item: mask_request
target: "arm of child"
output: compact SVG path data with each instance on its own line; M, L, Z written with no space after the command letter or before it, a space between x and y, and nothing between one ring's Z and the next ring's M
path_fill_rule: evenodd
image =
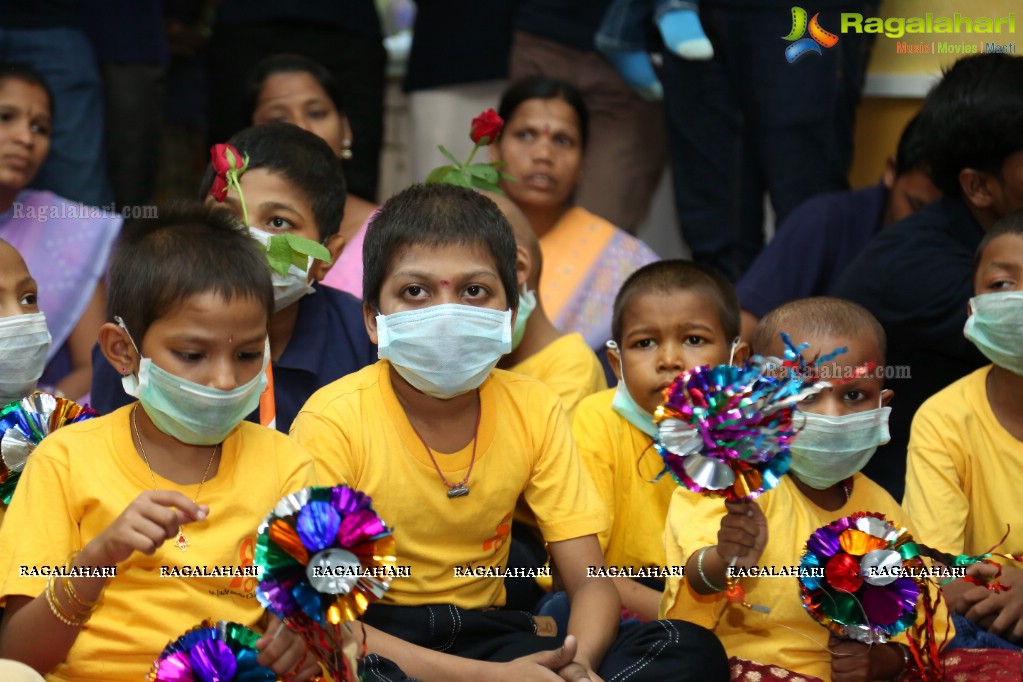
M704 547L694 552L689 558L686 565L686 576L697 576L689 581L692 588L697 594L708 595L722 591L727 583L727 571L733 560L736 567L749 568L757 564L766 546L768 539L767 519L759 505L754 501L730 502L725 502L726 514L722 517L718 535L718 545L711 547Z
M208 507L196 504L179 492L168 490L143 491L106 529L87 544L72 562L72 566L91 567L116 566L138 551L151 555L169 538L175 537L181 525L204 519L209 511ZM53 611L61 610L74 615L66 590L58 590L52 594L57 603L52 609L45 592L34 598L13 595L9 597L0 632L0 658L12 658L31 666L42 674L46 674L63 661L74 644L81 628L61 622ZM93 602L99 599L107 578L74 577L68 579L72 584L74 592L82 602Z
M100 282L80 318L68 338L68 346L71 358L72 370L56 384L56 388L64 395L73 400L78 400L90 392L92 377L92 348L98 336L99 329L106 320L104 285Z
M596 681L600 679L595 672L599 667L607 650L616 637L621 605L617 592L611 580L605 577L588 577L588 567L603 567L605 562L595 535L590 535L572 539L548 543L550 554L568 593L571 609L567 633L578 638L578 652L574 660L581 666L590 680ZM588 679L577 672L567 671L562 674L565 680Z
M831 682L872 682L876 680L895 680L905 671L905 661L901 645L893 643L871 646L859 642L842 639L832 636L829 640L828 647L831 653Z
M415 645L357 621L351 624L356 638L367 643L369 651L393 662L409 677L427 682L476 682L483 680L498 682L562 682L563 678L556 672L577 658L577 642L574 637L568 636L561 648L537 653L502 663L494 663L459 657Z
M618 592L622 606L645 621L657 620L662 592L654 589L628 577L614 576L612 580Z

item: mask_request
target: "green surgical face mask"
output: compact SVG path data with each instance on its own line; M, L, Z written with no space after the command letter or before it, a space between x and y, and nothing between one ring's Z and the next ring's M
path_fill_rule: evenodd
M536 293L525 287L519 298L519 305L513 330L512 341L512 350L515 350L522 342L529 318L537 306Z
M972 313L965 324L964 334L992 363L1023 377L1023 291L1008 291L981 295L970 299Z

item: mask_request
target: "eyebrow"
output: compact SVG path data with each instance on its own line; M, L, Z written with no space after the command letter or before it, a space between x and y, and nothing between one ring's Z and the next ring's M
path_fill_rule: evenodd
M712 334L716 332L713 328L701 323L693 322L687 322L682 325L679 328L686 332L693 331L703 331ZM626 332L626 336L634 334L646 334L660 332L660 328L648 326L641 326L639 327L630 329Z
M985 270L992 269L998 269L1007 270L1015 272L1019 272L1021 268L1019 264L1010 262L991 262L986 264Z
M486 278L497 280L498 277L494 272L483 270L466 273L461 273L453 277L447 277L417 270L399 270L391 276L396 278L399 277L424 280L449 279L459 281Z
M27 275L22 279L17 282L15 286L19 288L25 286L38 286L36 281L31 275Z
M290 212L298 216L303 215L299 211L292 206L278 201L268 201L260 204L259 207L262 210L278 210Z
M187 332L181 335L170 335L166 338L171 342L176 343L196 344L199 345L211 343L216 341L216 334L211 334L206 336L202 336ZM265 334L258 334L245 339L238 339L234 345L243 346L256 343L263 342L265 338Z

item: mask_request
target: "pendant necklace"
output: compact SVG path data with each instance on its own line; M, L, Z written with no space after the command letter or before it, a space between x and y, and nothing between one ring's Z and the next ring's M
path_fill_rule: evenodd
M480 402L473 438L473 447L470 462L465 476L462 481L456 484L450 483L443 474L431 449L416 428L412 426L413 430L422 443L428 454L432 463L442 482L448 488L447 493L448 498L455 498L469 495L469 489L467 485L474 464L478 439L478 434L482 410L482 405Z
M155 475L149 461L139 432L137 426L136 415L138 404L137 402L131 413L131 417L133 432L141 454L149 470L154 490L159 490L155 479ZM214 448L199 486L193 499L193 503L197 503L199 495L206 480L217 452L220 446L219 442ZM176 534L176 538L173 544L184 553L190 544L189 539L179 527Z

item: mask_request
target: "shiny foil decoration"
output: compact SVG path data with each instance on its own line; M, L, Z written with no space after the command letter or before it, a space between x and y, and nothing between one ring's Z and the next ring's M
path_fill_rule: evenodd
M396 566L395 547L392 532L374 511L369 496L345 486L307 488L282 499L259 527L254 563L263 569L256 594L261 604L304 638L333 680L354 680L355 663L338 654L350 644L351 633L345 624L360 617L370 604L380 599L390 584L389 570Z
M928 579L918 576L925 567L917 546L906 531L895 527L881 514L862 512L838 520L815 531L808 540L801 562L803 568L824 568L824 578L807 576L799 577L801 598L809 615L837 635L869 644L885 643L914 624L917 619L919 599Z
M787 337L783 335L789 348L786 361L756 357L744 365L701 366L683 372L666 391L666 401L655 411L654 420L658 428L655 445L669 471L679 484L692 491L737 500L753 499L776 486L789 467L789 445L798 432L792 421L798 401L821 390L826 384L817 381Z
M166 646L146 677L147 682L276 682L280 679L270 669L256 663L258 652L254 645L261 635L244 626L231 622L206 620Z
M47 393L37 392L25 398L8 404L0 410L0 506L6 507L9 503L28 458L45 436L63 426L96 417L97 413L92 408Z

